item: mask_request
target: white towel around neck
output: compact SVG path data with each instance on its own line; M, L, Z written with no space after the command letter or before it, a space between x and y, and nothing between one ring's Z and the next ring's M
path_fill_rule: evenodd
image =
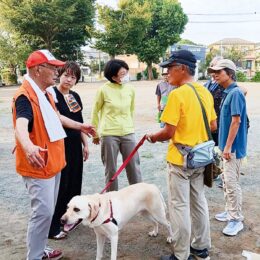
M28 81L36 94L38 98L39 103L41 112L43 117L44 123L46 129L51 142L56 142L54 141L60 140L66 137L66 134L62 126L60 119L57 114L57 113L53 108L43 92L34 81L27 73L24 77L24 79Z

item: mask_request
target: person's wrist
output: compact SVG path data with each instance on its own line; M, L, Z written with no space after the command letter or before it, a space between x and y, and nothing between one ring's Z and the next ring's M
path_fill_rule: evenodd
M83 129L84 124L83 123L79 123L80 125L79 124L80 130L82 133Z
M152 134L147 136L147 140L151 143L155 143L157 141L154 140L154 136Z

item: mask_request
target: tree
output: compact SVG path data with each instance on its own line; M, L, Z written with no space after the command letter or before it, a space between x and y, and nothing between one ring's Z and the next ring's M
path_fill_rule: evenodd
M31 48L22 41L22 37L20 35L8 33L1 30L0 35L0 59L1 67L3 68L7 68L6 73L10 79L10 82L5 82L6 84L11 83L9 84L17 83L17 79L16 72L19 66L23 68L25 66L24 62L26 58L31 51Z
M28 43L33 49L46 48L54 52L59 57L65 59L77 57L77 53L80 49L80 46L85 45L86 41L90 36L85 27L93 27L94 11L94 0L51 0L53 1L43 0L39 1L35 0L22 0L18 1L12 0L0 0L0 16L7 21L14 31L18 32L24 37L28 38Z
M199 66L199 73L202 73L203 75L202 79L203 78L204 78L208 67L210 66L210 62L216 57L219 57L220 55L220 51L217 50L213 48L212 47L208 53L207 53L205 61L200 63Z
M236 48L233 47L230 49L225 50L224 55L223 53L224 58L232 60L237 66L241 66L242 64L242 58L244 57L244 53L241 51L236 49Z
M190 40L186 39L182 39L177 43L180 44L194 45L200 45L198 44L197 44Z
M145 29L149 24L151 20L151 15L149 11L149 3L138 3L137 1L129 0L120 0L118 6L117 10L112 9L111 7L98 5L98 22L100 25L102 27L92 32L92 34L95 39L94 45L96 49L100 50L109 54L112 59L115 55L127 53L128 54L133 54L132 44L139 41L143 39L145 33Z
M181 6L178 1L168 0L155 0L150 2L150 9L152 16L152 21L150 25L146 30L146 33L144 39L136 45L134 51L137 55L140 61L142 61L146 63L148 67L148 71L149 79L152 79L152 63L158 63L161 56L163 56L168 46L172 45L180 40L180 35L184 30L184 28L188 20L186 15L184 14Z
M184 27L188 20L177 0L124 0L120 2L118 10L114 10L108 7L102 7L99 11L99 21L104 28L104 31L98 35L96 35L97 39L96 48L109 53L112 56L122 53L135 54L137 55L139 60L146 63L148 67L148 71L149 79L152 79L152 63L158 63L160 59L164 54L167 48L180 40L180 34L184 31Z

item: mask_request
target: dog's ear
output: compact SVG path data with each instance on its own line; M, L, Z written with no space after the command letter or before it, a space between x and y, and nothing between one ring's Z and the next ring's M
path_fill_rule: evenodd
M89 219L92 220L97 216L99 209L99 203L96 203L92 201L91 200L88 204L88 206L90 210Z

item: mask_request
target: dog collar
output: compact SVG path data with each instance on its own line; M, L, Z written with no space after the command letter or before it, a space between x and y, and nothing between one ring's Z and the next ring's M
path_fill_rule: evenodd
M96 216L91 220L91 223L95 221L98 216L99 212L100 211L98 211ZM99 207L100 209L101 205L99 202Z

